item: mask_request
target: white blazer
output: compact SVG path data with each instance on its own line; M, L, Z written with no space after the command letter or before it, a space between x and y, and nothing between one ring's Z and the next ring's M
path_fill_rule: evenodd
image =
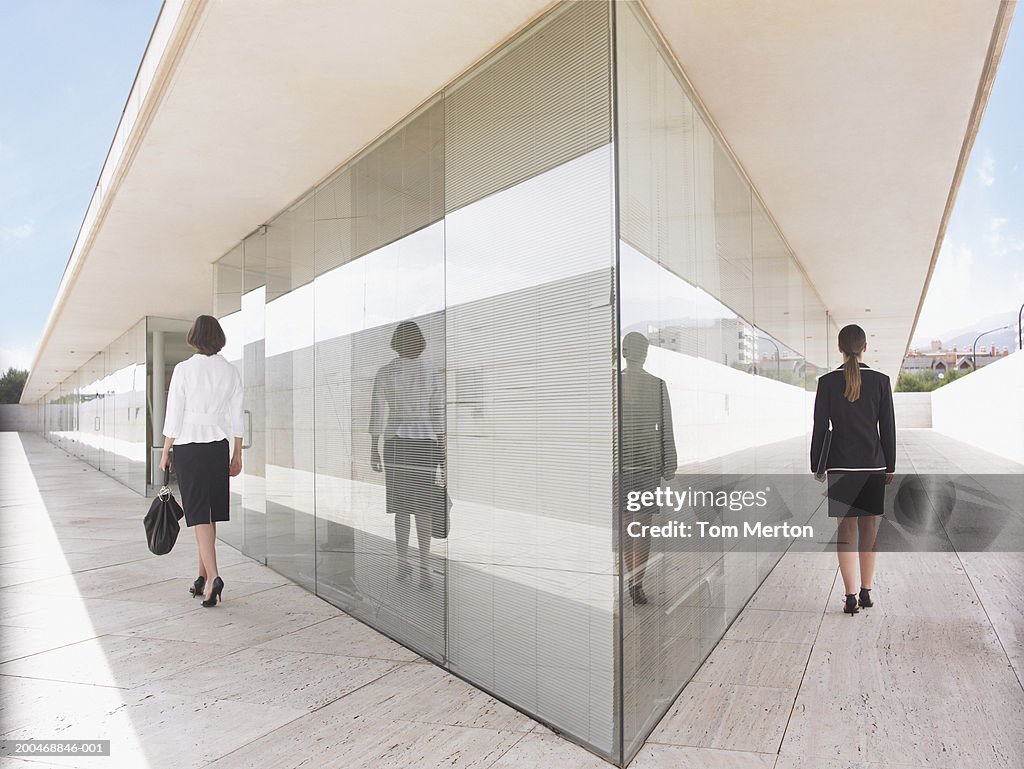
M197 353L175 366L169 387L163 431L164 437L173 438L173 444L202 443L243 436L242 402L243 392L241 377L236 367L220 354L209 356Z

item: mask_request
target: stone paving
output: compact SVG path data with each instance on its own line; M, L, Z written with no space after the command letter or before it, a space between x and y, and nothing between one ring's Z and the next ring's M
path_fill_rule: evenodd
M4 738L111 739L111 758L0 758L0 766L37 769L41 766L239 769L425 767L584 769L610 765L378 633L226 545L218 547L229 598L216 610L204 610L186 592L195 566L190 534L172 554L156 559L146 550L140 519L148 503L133 492L33 435L0 432L0 732ZM880 554L874 608L851 618L838 611L841 589L832 553L787 553L655 730L631 766L701 769L986 769L1024 767L1024 564L1019 553L947 553ZM902 458L919 469L971 472L981 463L992 473L993 458L928 430L901 431ZM1024 470L1005 462L1006 473Z

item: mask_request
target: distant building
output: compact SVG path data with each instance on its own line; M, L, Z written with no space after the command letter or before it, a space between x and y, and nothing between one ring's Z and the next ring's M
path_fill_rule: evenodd
M926 371L937 377L953 370L964 372L971 370L975 364L980 368L1010 354L1008 346L1003 346L1001 350L995 345L979 347L976 356L972 346L968 346L965 351L961 351L955 346L948 350L944 349L940 340L932 340L926 352L913 347L904 358L901 370L911 373Z

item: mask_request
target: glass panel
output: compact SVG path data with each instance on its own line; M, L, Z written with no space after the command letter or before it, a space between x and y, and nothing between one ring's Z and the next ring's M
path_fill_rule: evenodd
M449 657L452 670L607 756L616 756L614 611L618 585L613 542L612 472L614 377L608 352L613 342L612 269L614 259L613 160L609 127L609 6L601 3L568 3L468 80L446 92L447 127L453 138L447 146L445 248L449 485L453 503L449 544ZM499 167L501 171L482 186L481 177ZM496 118L487 105L501 105ZM472 190L492 193L479 200Z
M792 254L747 182L701 116L671 56L661 50L658 37L639 3L620 3L616 6L620 217L620 275L622 488L625 493L665 488L677 493L761 488L766 473L783 483L790 472L806 473L807 388L817 374L808 343L807 309L812 291ZM695 537L691 540L632 538L624 527L623 682L623 757L629 760L774 565L782 551L758 552L739 539ZM740 524L742 511L723 506L636 506L631 513L622 496L621 523Z
M267 247L266 226L257 231L243 242L243 293L241 299L241 319L243 344L243 408L244 428L249 438L243 441L248 447L243 454L242 487L243 513L243 551L252 558L266 562L266 505L265 482L266 447L265 412L265 301L266 291L265 278Z
M241 311L243 287L243 248L240 244L214 264L214 315L218 318L226 337L226 344L221 354L236 367L244 379L244 330ZM243 472L230 480L230 500L229 521L217 524L217 536L238 549L244 549L244 518L242 502L245 479L248 473L250 432L248 412L243 423Z
M265 372L266 466L266 548L267 564L311 590L315 589L315 547L313 429L313 229L314 200L310 197L274 219L267 227L266 244Z
M438 100L423 109L344 172L315 192L315 280L313 286L315 353L317 593L434 660L445 660L446 541L430 536L433 516L443 523L444 512L436 506L442 482L444 411L443 375L445 366L443 181L444 105ZM403 344L396 333L400 323L417 325L424 346Z
M158 489L163 481L163 474L159 467L159 460L164 441L163 428L168 391L174 368L178 363L192 356L195 351L186 344L187 333L193 323L189 321L154 317L146 317L146 330L147 358L149 362L149 407L150 411L149 434L151 450L149 456L151 485Z
M104 417L102 382L104 375L104 355L100 353L93 357L82 370L79 412L80 439L83 451L83 459L97 469L101 469L101 453L104 441L103 415Z
M145 495L147 486L147 410L145 321L141 321L135 327L110 345L106 359L106 377L107 397L112 400L111 419L103 421L109 449L110 474L139 493Z

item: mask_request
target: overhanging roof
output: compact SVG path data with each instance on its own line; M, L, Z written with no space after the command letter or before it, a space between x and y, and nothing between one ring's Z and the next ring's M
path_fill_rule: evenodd
M1015 3L997 0L930 0L925 4L879 0L773 0L756 4L745 0L646 0L645 4L669 48L797 256L837 327L858 322L871 336L865 361L895 378L910 341L945 226L989 92ZM830 353L837 348L834 336L827 341Z
M36 401L144 315L190 318L211 308L211 262L552 4L549 0L456 0L373 2L259 0L243 3L166 0L47 323L22 400ZM922 7L910 3L785 0L760 5L734 0L648 0L646 7L838 324L856 320L876 335L869 358L894 375L908 340L1008 23L1012 2L935 0Z

